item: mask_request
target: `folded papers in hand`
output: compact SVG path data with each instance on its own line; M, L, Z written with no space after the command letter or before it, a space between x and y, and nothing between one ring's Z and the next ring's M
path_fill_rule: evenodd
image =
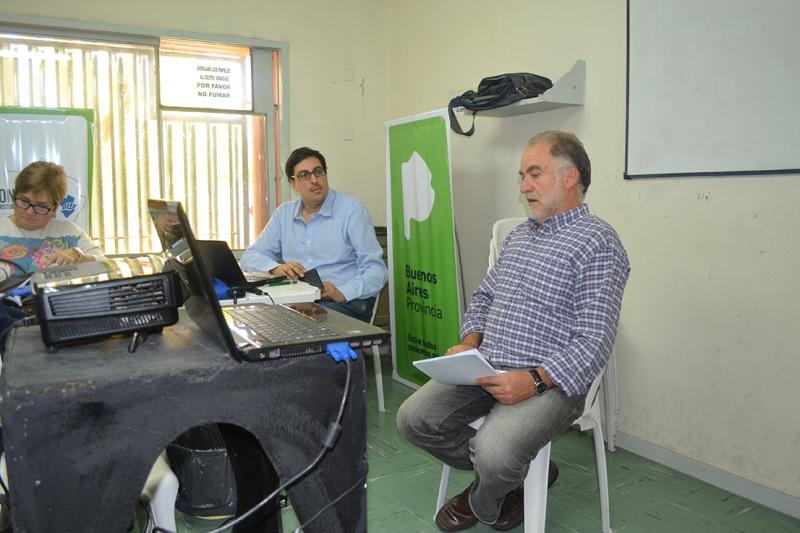
M494 368L476 348L454 354L427 359L412 362L415 367L440 383L454 385L475 385L476 378L502 373L502 371Z

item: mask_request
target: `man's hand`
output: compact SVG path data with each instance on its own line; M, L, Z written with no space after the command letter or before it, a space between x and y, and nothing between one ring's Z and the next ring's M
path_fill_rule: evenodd
M529 398L534 395L534 381L532 375L526 370L520 371L508 371L497 375L478 378L475 381L476 385L480 385L483 389L494 397L494 399L503 404L512 405Z
M482 334L477 332L472 332L463 337L461 343L451 347L445 352L445 355L449 355L477 348L481 345L482 339Z
M300 263L294 262L281 264L271 270L270 273L274 274L285 275L288 279L295 280L304 276L306 269Z
M342 303L346 302L346 298L331 282L327 281L323 281L323 288L321 292L321 299L331 300L338 303Z
M451 347L445 352L445 355L450 355L461 352L469 350L475 349L475 346L469 344L465 344L461 343L463 344L458 344Z

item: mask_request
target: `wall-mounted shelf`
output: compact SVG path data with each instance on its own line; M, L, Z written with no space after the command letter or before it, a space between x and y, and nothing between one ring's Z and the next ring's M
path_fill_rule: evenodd
M479 116L504 117L546 111L568 107L582 106L584 102L585 72L585 61L579 60L574 65L571 70L566 73L548 90L537 97L516 102L507 106L478 112ZM455 109L457 112L471 114L472 112L461 107Z

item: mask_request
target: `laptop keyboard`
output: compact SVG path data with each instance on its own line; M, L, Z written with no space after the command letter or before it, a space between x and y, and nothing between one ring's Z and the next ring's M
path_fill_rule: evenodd
M52 280L69 277L77 274L78 270L75 268L71 268L69 269L61 269L53 271L49 271L45 270L42 273L43 278L46 280Z
M306 318L300 314L279 306L259 306L257 307L233 307L225 308L225 312L235 319L245 324L257 334L267 340L277 343L291 343L318 340L338 336L337 332L313 320Z

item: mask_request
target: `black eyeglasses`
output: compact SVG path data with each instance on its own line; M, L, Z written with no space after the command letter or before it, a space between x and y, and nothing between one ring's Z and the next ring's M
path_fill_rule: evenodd
M49 207L39 204L33 204L27 199L15 196L14 199L15 205L23 210L23 211L32 208L35 214L41 215L45 215L49 213L57 208L57 206Z
M327 172L323 167L319 166L310 171L304 170L297 173L293 178L303 182L308 181L311 177L312 173L314 177L320 178L326 176Z

